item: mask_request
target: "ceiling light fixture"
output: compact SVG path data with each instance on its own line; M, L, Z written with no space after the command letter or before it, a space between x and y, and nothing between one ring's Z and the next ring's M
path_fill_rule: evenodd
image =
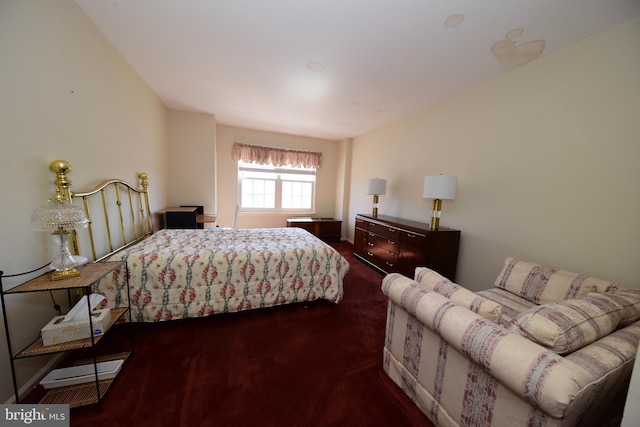
M464 18L464 15L460 14L456 14L449 16L445 21L445 25L447 28L451 28L455 27L459 25L463 22Z
M306 64L306 68L311 71L316 72L321 72L325 71L326 68L324 64L317 62L309 62Z

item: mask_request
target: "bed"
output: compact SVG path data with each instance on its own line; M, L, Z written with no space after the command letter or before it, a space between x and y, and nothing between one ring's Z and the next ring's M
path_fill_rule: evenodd
M73 251L96 262L125 260L126 264L94 285L96 291L106 296L106 305L113 308L125 305L129 296L131 300L132 320L143 322L152 322L205 316L321 299L339 303L343 296L343 280L350 267L347 261L332 247L305 230L297 228L230 229L225 228L153 231L153 217L150 209L147 173L139 174L140 183L137 187L119 179L106 180L86 191L72 192L68 174L71 168L67 161L55 161L50 166L56 173L56 184L59 190L70 202L82 205L90 221L88 229L78 231L73 238Z
M133 317L136 321L156 321L205 316L218 313L233 312L297 302L325 299L337 303L342 299L343 292L342 285L344 276L349 267L345 259L332 248L305 230L298 228L252 229L228 229L219 228L202 230L160 230L141 242L111 256L107 260L127 260ZM113 276L99 283L98 291L117 304L126 296L126 275L116 269Z

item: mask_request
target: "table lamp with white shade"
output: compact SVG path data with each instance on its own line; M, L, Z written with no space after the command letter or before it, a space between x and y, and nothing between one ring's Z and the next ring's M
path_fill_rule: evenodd
M435 231L439 229L439 221L441 216L442 206L442 200L454 200L456 196L457 176L437 175L424 176L423 198L433 199L433 204L430 225L430 230Z
M373 207L372 216L377 218L378 214L378 196L386 194L386 179L373 178L368 180L367 185L367 195L373 195Z

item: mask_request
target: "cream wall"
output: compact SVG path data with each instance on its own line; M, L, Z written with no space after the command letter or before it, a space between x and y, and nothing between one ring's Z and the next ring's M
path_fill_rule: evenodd
M223 227L230 227L233 222L235 207L238 203L238 185L237 162L231 158L232 147L235 142L242 143L322 152L322 166L317 170L316 181L316 215L324 217L334 217L343 209L336 197L336 190L338 186L339 172L341 165L339 143L335 141L275 133L223 125L218 125L216 134L217 156L217 175L218 224ZM286 227L286 218L292 215L270 214L240 214L238 218L238 228L265 227Z
M0 224L0 268L6 275L27 271L44 265L51 260L50 236L31 230L29 222L31 212L54 194L53 175L48 164L55 159L66 159L73 166L70 175L74 189L84 189L105 178L120 177L136 183L138 172L144 171L150 174L152 207L154 211L165 205L166 125L166 109L157 98L101 34L72 0L3 0L0 4L0 94L0 137L4 153L0 161L2 220ZM49 295L42 293L7 297L7 314L10 318L14 350L19 350L36 338L41 327L55 315ZM0 333L0 402L7 402L13 395L6 337ZM19 384L23 385L50 360L45 357L17 361ZM5 279L2 284L6 289L20 283L15 279ZM59 303L67 299L59 295Z
M349 204L351 171L351 157L353 141L350 137L338 143L337 182L335 195L336 203L336 212L334 218L342 220L342 235L344 239L348 235L348 231L349 212L347 208Z
M215 200L215 166L216 158L215 154L216 126L215 117L209 114L174 110L169 110L168 121L168 131L169 143L168 147L169 171L167 186L168 196L168 206L193 205L203 205L206 213L215 213L216 209Z
M375 176L388 179L388 193L380 198L380 213L428 222L431 201L422 199L423 175L441 174L458 175L458 192L456 201L444 201L441 225L460 229L462 233L457 281L474 291L491 287L506 256L519 257L640 287L640 166L640 115L640 20L636 19L508 72L480 86L444 100L432 108L420 111L355 139L353 143L351 193L349 208L349 239L353 240L354 214L371 210L371 196L364 195L366 180Z

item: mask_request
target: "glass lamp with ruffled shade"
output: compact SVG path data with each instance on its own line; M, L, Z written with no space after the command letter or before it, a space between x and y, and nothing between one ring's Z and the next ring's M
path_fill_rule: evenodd
M88 227L89 221L83 209L70 203L57 191L56 195L45 204L34 210L31 216L31 225L35 230L49 232L54 238L56 242L56 250L54 258L50 265L53 270L52 279L57 280L81 275L75 267L83 261L73 256L69 248L69 239L73 231L80 228Z

